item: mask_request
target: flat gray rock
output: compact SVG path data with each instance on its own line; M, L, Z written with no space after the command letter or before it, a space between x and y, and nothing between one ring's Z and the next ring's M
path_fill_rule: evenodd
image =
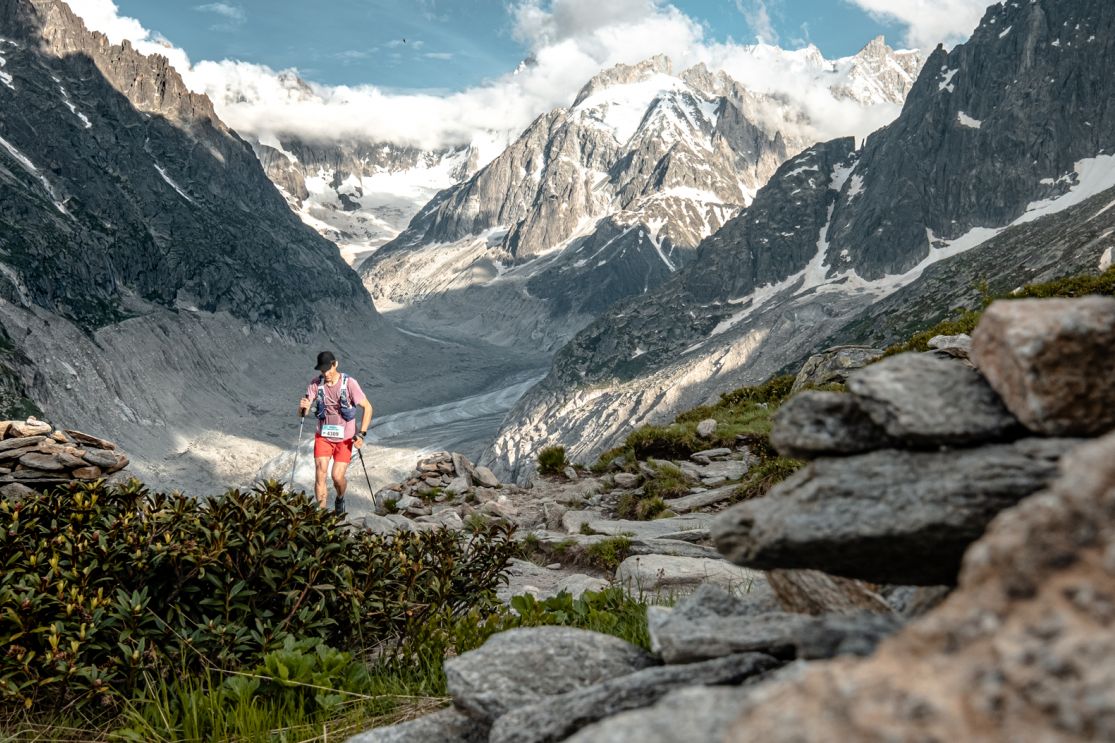
M448 688L456 704L470 714L483 720L492 721L515 708L645 668L657 664L655 658L639 648L613 636L569 627L545 626L509 630L493 636L479 648L446 660L444 664Z
M737 564L760 569L813 569L870 582L905 585L954 584L963 553L997 513L1041 489L1056 476L1058 459L1080 442L1070 439L1026 439L1009 444L995 444L979 448L936 452L886 450L847 458L816 460L773 489L766 497L742 503L720 514L712 530L717 549Z
M733 485L717 488L694 494L666 500L664 501L668 509L679 515L721 503L732 498L737 486Z
M685 541L695 541L707 537L709 528L714 518L713 514L688 514L680 516L649 521L597 519L587 521L588 528L597 533L614 536L625 535L638 539L665 538L683 539ZM566 524L567 530L571 524Z
M745 653L699 663L650 668L603 682L587 688L573 691L513 710L497 720L493 726L489 740L493 743L555 743L563 740L584 726L628 710L644 708L653 704L672 690L692 685L736 685L775 668L782 663L771 656L759 653Z
M1014 438L1021 433L1021 426L984 378L968 365L952 360L943 359L931 354L903 353L857 371L849 377L847 386L867 415L892 438L914 447L954 446Z
M871 653L881 640L898 630L902 625L900 618L869 613L813 616L780 612L757 614L709 613L696 619L689 613L653 606L648 608L648 625L653 647L668 664L687 663L721 657L742 652L760 652L783 658L823 659L844 655L866 655Z
M810 390L797 394L779 408L773 418L771 441L780 454L792 458L811 459L827 455L845 455L865 452L887 447L894 442L866 413L855 396L843 393Z
M615 580L629 592L635 595L677 596L692 593L700 584L713 583L731 591L745 592L754 584L767 581L762 573L735 565L721 558L681 557L656 554L629 556L617 568Z
M631 540L628 552L632 555L661 555L681 557L723 559L719 552L711 547L675 539L648 538Z
M452 741L456 743L483 743L488 740L489 725L468 716L453 708L448 708L404 723L373 729L348 738L346 743L429 743L433 741Z
M566 739L568 743L678 743L683 741L704 742L720 741L730 726L740 714L742 705L751 690L747 687L713 686L697 686L680 689L670 693L652 707L624 712L588 726Z

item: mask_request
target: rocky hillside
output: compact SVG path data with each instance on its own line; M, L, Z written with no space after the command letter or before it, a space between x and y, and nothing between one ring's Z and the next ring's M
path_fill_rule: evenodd
M702 65L676 71L669 59L661 56L603 71L586 84L569 107L540 116L508 149L469 180L443 192L421 210L404 233L376 253L360 270L377 305L390 307L407 326L484 338L503 344L553 347L617 300L649 291L693 260L696 245L735 216L785 159L812 142L811 121L785 96L754 93L722 72L712 73ZM834 63L798 52L785 62L811 66L836 95L867 105L902 101L922 60L914 53L895 52L878 39L857 56Z
M4 84L0 86L0 241L7 270L1 283L4 298L17 305L32 304L68 318L91 330L135 313L129 303L150 303L175 311L225 311L248 322L262 321L294 328L321 324L313 305L319 301L372 316L358 280L338 258L334 247L296 219L262 172L250 147L220 122L207 98L190 93L165 59L144 57L128 46L114 47L102 35L89 33L64 3L44 0L5 0L0 6L3 34Z
M938 49L926 64L897 121L871 136L859 151L851 139L818 144L783 165L747 210L701 244L693 261L659 289L613 308L560 352L550 376L518 405L487 460L499 473L514 474L545 443L564 443L585 459L611 445L635 424L666 418L707 398L712 390L757 381L801 359L835 335L844 341L893 339L902 332L891 320L914 322L935 296L971 296L982 278L1009 289L1035 279L1094 269L1109 258L1115 181L1115 122L1107 102L1112 92L1093 73L1112 63L1115 10L1108 2L1041 0L991 7L969 42L949 52Z
M89 32L65 4L56 0L1 0L0 11L0 324L4 327L2 395L10 414L35 412L62 427L102 431L133 454L133 468L149 482L186 488L239 482L290 444L289 407L310 378L313 355L327 345L362 379L380 411L441 402L476 389L475 359L463 357L451 376L436 362L443 350L419 339L403 339L380 319L357 275L340 258L336 247L301 222L268 179L250 146L220 121L207 97L191 94L164 57L139 55L130 45L111 46L103 35ZM427 369L429 388L415 386L411 368Z
M713 740L741 741L920 740L1107 740L1115 731L1112 684L1111 595L1112 497L1115 492L1115 399L1103 376L1115 372L1115 298L1091 296L1077 299L1017 299L991 304L971 337L937 338L938 351L898 354L847 373L845 390L799 392L775 412L772 437L780 452L810 461L766 496L738 503L704 524L682 528L681 517L628 523L629 544L698 548L709 535L726 561L711 555L688 559L707 563L685 574L686 558L643 552L624 560L614 579L650 598L672 585L673 605L647 608L651 653L608 635L568 628L516 629L494 635L484 645L443 663L454 705L428 716L354 737L352 743L446 739L508 743ZM621 525L592 519L579 531L569 510L567 542L608 538L592 532Z

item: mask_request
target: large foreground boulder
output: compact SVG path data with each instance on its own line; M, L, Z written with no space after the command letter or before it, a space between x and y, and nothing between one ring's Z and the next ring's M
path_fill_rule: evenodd
M758 569L793 568L818 570L877 583L908 585L954 584L964 550L983 533L985 527L997 513L1045 487L1056 474L1058 459L1079 441L1063 439L1026 439L1009 444L997 444L974 449L933 452L885 450L858 456L814 461L762 498L742 503L723 513L713 525L713 536L720 551L737 564Z
M1050 489L1001 514L965 557L958 589L939 607L885 643L869 660L844 659L808 666L800 678L778 682L762 690L762 700L747 704L727 739L736 743L759 741L766 743L845 740L1022 741L1115 740L1115 433L1072 452L1062 463L1063 474Z
M480 648L446 660L444 665L448 688L457 705L474 716L490 722L514 708L535 702L545 697L561 694L648 667L658 662L652 656L633 645L613 636L569 627L545 626L509 630L493 636Z
M452 741L456 743L486 743L489 735L489 725L462 713L450 707L404 723L373 729L349 738L346 743L428 743L432 741Z
M1011 411L1031 430L1053 436L1097 435L1115 428L1115 315L1115 297L1086 297L1077 299L1013 300L996 302L988 308L974 334L972 344L972 358Z
M586 725L627 710L643 708L652 704L672 690L693 685L736 685L781 665L775 658L759 653L745 653L699 663L649 668L627 675L607 680L590 687L576 690L515 709L498 719L491 730L490 743L554 743L562 740Z

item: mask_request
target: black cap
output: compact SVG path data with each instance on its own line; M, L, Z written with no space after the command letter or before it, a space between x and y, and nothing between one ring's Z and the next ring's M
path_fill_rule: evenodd
M323 351L318 354L315 369L320 372L328 371L336 361L334 354L328 351Z

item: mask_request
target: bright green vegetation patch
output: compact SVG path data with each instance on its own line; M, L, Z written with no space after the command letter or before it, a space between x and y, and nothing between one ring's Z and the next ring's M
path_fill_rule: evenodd
M887 356L913 351L922 352L929 350L928 341L939 335L972 334L984 311L994 300L1004 300L1030 298L1072 298L1093 295L1115 296L1115 266L1097 275L1085 275L1066 277L1049 282L1027 285L1016 291L1006 294L992 295L984 285L981 289L981 306L979 310L959 309L954 317L944 320L930 328L915 334L905 341L891 346L886 351Z

